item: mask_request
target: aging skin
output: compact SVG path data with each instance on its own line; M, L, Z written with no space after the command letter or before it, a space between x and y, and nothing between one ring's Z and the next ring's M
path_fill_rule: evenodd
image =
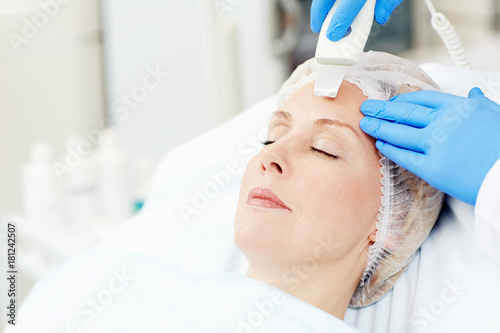
M335 99L313 96L314 82L307 84L292 95L281 110L276 111L269 122L268 143L248 164L242 182L235 219L235 243L249 261L247 276L270 284L339 318L343 319L350 300L358 284L367 260L367 250L375 241L376 224L381 196L379 153L375 146L375 140L358 128L361 117L360 106L366 98L356 86L344 81ZM248 200L250 192L256 187L271 190L285 206L278 205L259 197Z

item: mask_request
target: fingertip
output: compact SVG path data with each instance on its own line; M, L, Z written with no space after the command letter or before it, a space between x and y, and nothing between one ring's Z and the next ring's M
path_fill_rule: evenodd
M469 98L476 97L482 97L485 95L479 87L473 87L469 92L468 96Z
M340 34L339 34L335 31L327 33L327 38L332 41L335 42L339 41L341 38L340 39Z
M378 24L383 25L387 22L390 16L390 12L389 14L385 9L381 9L381 10L375 12L375 19Z
M310 27L313 33L319 33L321 29L321 24L319 24L319 22L311 13Z
M377 114L377 112L381 110L384 102L379 100L365 100L362 104L360 108L360 111L365 115L369 115L371 116Z
M328 39L330 39L332 41L339 41L344 35L347 30L346 28L344 32L341 31L345 29L342 27L343 26L333 22L333 20L332 20L326 34Z
M313 0L311 5L310 14L310 26L311 30L315 33L318 33L321 29L322 23L326 17L327 13L325 9L326 3L325 5L324 1Z
M324 23L327 16L330 11L336 0L313 0L311 6L310 15L311 21L310 19L311 25L310 23L311 30L315 33L320 33Z
M330 40L334 41L338 41L345 37L346 37L348 31L352 23L354 18L351 18L349 12L346 12L346 10L339 7L335 13L334 13L329 25L327 32L327 36Z
M378 23L382 25L386 23L389 19L397 7L399 7L403 1L404 0L388 0L384 1L378 1L376 2L375 11L375 18L377 22Z
M378 119L370 117L363 117L360 121L360 127L362 131L371 136L377 139L378 137L378 129L380 126Z
M326 35L327 38L333 42L337 42L342 39L338 36L341 36L335 32L336 31L329 33Z
M384 148L385 142L381 140L377 140L376 143L376 148L382 152L383 148Z
M364 106L364 104L362 104L360 108L360 112L365 116L373 116L373 110L368 106Z
M369 122L369 121L368 117L363 117L360 121L359 126L360 124L360 128L364 131L364 127L365 129Z

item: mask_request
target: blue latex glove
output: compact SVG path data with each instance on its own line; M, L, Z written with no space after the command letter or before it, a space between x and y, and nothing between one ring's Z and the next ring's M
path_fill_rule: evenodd
M348 29L367 0L338 0L340 3L332 19L326 36L333 41L338 41L345 35ZM318 33L320 32L322 25L327 15L334 4L336 0L313 0L311 8L311 28L313 32ZM396 7L397 8L404 0L377 0L375 8L375 18L378 24L385 24Z
M420 91L400 95L388 101L368 100L361 105L361 112L366 116L360 121L360 126L363 131L377 139L376 146L386 156L402 167L417 175L436 188L471 205L475 204L480 187L486 175L495 162L500 158L500 106L486 97L479 88L472 88L467 98L460 97L435 91Z

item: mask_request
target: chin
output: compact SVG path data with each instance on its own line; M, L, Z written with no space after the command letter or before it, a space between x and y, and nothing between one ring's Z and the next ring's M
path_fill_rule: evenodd
M250 256L266 256L268 257L274 255L278 249L278 246L271 235L259 228L255 228L250 221L243 221L239 220L236 224L234 236L234 241L236 246L247 258Z
M261 228L257 228L258 223L255 218L253 219L247 215L244 208L243 211L238 210L235 220L234 241L236 246L243 254L247 255L247 253L262 252L262 248L266 246L265 235L264 237L265 232Z

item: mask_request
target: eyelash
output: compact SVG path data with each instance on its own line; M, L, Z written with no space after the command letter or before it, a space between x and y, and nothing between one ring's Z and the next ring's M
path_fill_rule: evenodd
M315 147L310 147L312 151L316 153L321 155L326 156L335 160L338 159L338 156L333 155L318 149L314 148ZM264 145L268 145L273 143L276 141L272 141L267 140L260 142Z

